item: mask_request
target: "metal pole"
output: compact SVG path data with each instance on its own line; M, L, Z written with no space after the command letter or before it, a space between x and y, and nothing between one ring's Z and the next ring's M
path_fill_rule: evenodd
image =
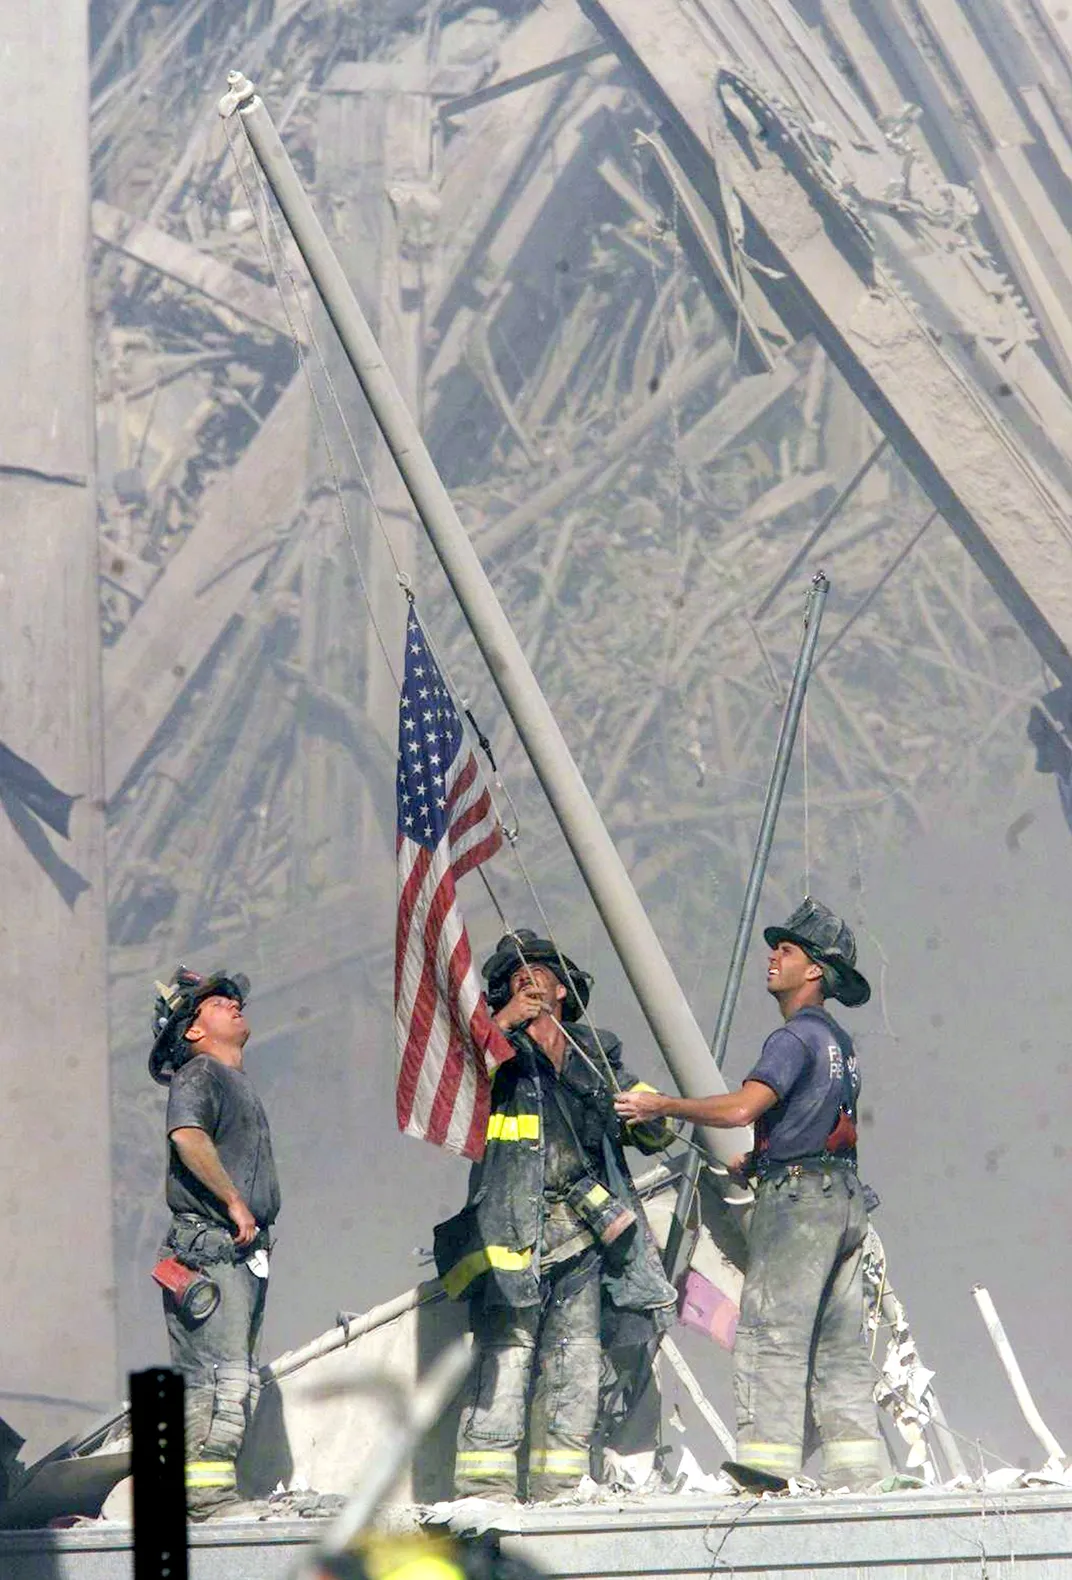
M354 1538L365 1528L415 1452L416 1448L461 1388L472 1363L472 1352L464 1339L456 1339L433 1363L416 1385L407 1407L403 1407L397 1420L384 1431L374 1461L363 1470L361 1485L333 1522L320 1545L320 1552L329 1557L343 1555Z
M1049 1460L1063 1466L1067 1463L1063 1448L1044 1422L1029 1390L990 1295L985 1286L975 1285L971 1290L992 1341L1007 1375L1026 1422L1046 1452Z
M814 574L805 603L802 640L781 725L745 896L711 1047L716 1067L721 1070L726 1055L728 1040L772 843L820 629L823 611L830 584L822 570ZM699 1175L700 1158L692 1151L685 1166L663 1255L664 1267L672 1280Z
M447 576L537 774L670 1071L684 1095L699 1096L725 1088L711 1062L705 1040L628 875L420 435L261 99L241 74L232 72L219 112L225 116L237 113L408 489L415 508ZM747 1132L704 1129L701 1136L712 1155L724 1163L747 1146Z
M821 569L813 576L805 607L803 636L780 732L743 906L711 1047L716 1066L721 1070L726 1056L729 1034L770 852L818 638L824 608L830 584Z

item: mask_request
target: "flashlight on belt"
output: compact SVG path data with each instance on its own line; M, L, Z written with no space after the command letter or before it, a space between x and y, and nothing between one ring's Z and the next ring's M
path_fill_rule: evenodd
M173 1255L159 1261L152 1270L152 1277L161 1287L170 1293L176 1304L181 1317L191 1326L205 1321L216 1309L220 1300L219 1286L204 1273L186 1266Z

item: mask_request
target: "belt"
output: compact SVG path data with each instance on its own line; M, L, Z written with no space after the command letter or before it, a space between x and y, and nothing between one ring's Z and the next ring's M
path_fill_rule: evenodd
M210 1258L201 1257L204 1261L242 1264L260 1248L271 1249L270 1231L268 1226L260 1226L251 1244L240 1248L234 1243L229 1222L225 1224L191 1212L172 1212L173 1220L201 1230L210 1230L226 1236L229 1242L222 1252Z
M857 1161L848 1155L828 1154L814 1154L794 1159L765 1161L757 1165L756 1173L761 1183L776 1176L794 1178L806 1174L824 1174L832 1168L857 1173Z

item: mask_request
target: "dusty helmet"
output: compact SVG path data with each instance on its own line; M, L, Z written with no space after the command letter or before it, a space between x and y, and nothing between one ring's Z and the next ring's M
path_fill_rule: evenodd
M774 948L780 942L793 942L817 964L830 968L836 981L832 996L847 1006L856 1007L867 1003L871 994L870 984L856 968L856 944L854 934L844 921L823 904L807 897L782 926L766 927L764 937L769 947Z
M151 1028L154 1039L149 1059L149 1074L160 1084L168 1084L174 1074L192 1055L194 1049L185 1041L185 1034L194 1020L202 1002L208 997L219 995L234 999L242 1008L249 994L250 984L246 975L218 970L208 975L199 974L179 965L169 986L156 982L157 996L154 1004Z
M490 1008L497 1013L510 999L510 978L517 969L526 964L544 966L552 972L567 990L562 1012L564 1021L577 1021L588 1004L593 978L558 949L551 940L540 938L530 929L520 929L499 939L495 952L483 963L482 971L488 983L487 997Z

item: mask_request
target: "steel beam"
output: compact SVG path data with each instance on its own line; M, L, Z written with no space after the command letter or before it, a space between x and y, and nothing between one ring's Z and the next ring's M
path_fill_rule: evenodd
M971 381L898 280L876 259L868 232L822 163L809 158L809 146L739 78L728 78L715 48L675 0L579 0L581 8L617 52L664 123L665 134L697 188L714 196L731 186L747 220L746 251L785 276L781 282L760 276L777 301L791 295L832 359L1054 672L1072 679L1072 535L1069 499L1037 460L1028 455L988 394Z

